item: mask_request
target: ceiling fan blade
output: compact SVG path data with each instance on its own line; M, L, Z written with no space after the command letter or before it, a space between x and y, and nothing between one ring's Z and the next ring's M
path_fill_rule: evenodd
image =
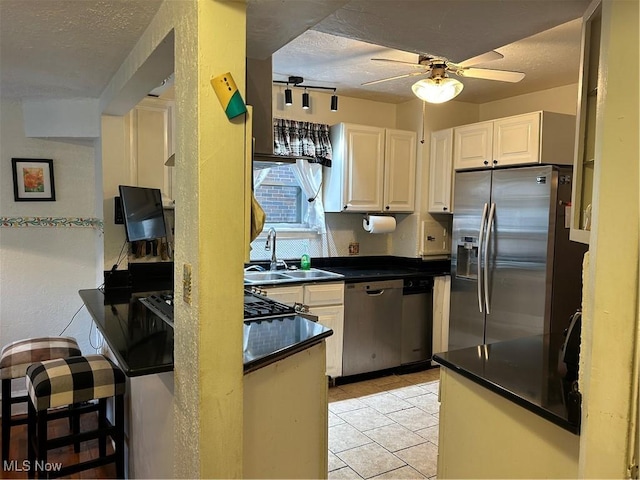
M423 75L429 73L430 70L426 70L422 72L416 72L390 77L378 80L367 82L361 84L362 86L366 86L380 83L393 80L419 75Z
M482 54L465 60L461 62L456 64L459 67L464 68L497 60L504 58L505 57L501 54L493 50Z
M396 63L400 64L407 65L417 68L427 68L427 66L413 62L408 62L390 59L378 58L373 58L370 60L375 61L380 61L385 62Z
M462 69L454 70L454 73L463 77L484 79L501 81L505 82L516 83L522 80L525 76L525 74L521 72L497 70L480 68L466 68Z

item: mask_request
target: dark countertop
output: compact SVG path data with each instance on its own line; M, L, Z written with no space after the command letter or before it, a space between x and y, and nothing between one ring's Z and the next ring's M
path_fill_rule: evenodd
M128 377L133 377L143 375L160 373L173 370L173 356L174 334L173 328L144 306L139 300L154 292L131 293L130 291L107 296L101 291L97 289L79 290L80 296L105 340L115 356L119 365Z
M174 332L172 327L144 306L139 299L158 292L151 291L135 293L125 291L119 294L105 295L102 291L95 289L78 291L93 319L126 375L130 377L160 373L173 370ZM244 322L243 349L244 373L251 372L315 345L334 333L332 330L298 315L292 315Z
M318 323L309 320L300 316L274 317L260 320L244 321L244 343L243 348L244 374L249 373L314 345L333 334L332 330Z
M327 257L311 258L311 267L342 274L346 283L426 276L437 276L450 274L451 267L449 260L436 260L424 261L418 258L414 258L390 256L356 256L352 257ZM289 266L299 266L299 262L295 260L285 260ZM252 262L251 264L258 264L268 269L268 262ZM308 283L310 280L301 280L297 283ZM325 281L337 281L334 279L328 279Z
M435 354L433 360L443 366L508 399L530 411L575 434L580 434L580 404L568 401L571 383L563 379L558 372L558 361L559 351L564 339L561 333L528 337L472 347Z

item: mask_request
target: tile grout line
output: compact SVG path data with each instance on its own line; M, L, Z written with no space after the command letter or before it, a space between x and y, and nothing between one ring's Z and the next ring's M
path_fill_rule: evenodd
M438 425L438 423L414 430L397 422L388 415L413 408L433 418L438 422L439 411L433 414L408 400L426 395L438 395L432 391L423 388L428 385L432 385L439 380L435 379L417 384L404 385L384 391L352 397L344 400L358 400L364 404L364 406L338 413L330 412L343 422L337 425L346 424L371 441L364 444L346 449L338 453L330 452L345 465L330 471L336 472L345 468L349 469L361 478L373 478L403 468L408 467L427 478L418 468L399 457L396 453L423 445L429 444L437 449L438 445L416 432ZM388 453L402 465L375 474L368 477L362 477L355 468L339 455L368 445L375 445ZM417 436L421 441L417 444L398 449L394 452L379 443L366 433L373 430L391 426L398 426ZM392 423L362 430L342 416L365 408L369 408ZM366 403L361 399L387 394L392 394L397 401L406 403L410 405L390 412L382 412L373 405ZM414 386L420 387L424 392L408 397L402 397L394 394L392 390L398 390ZM398 383L397 382L386 384L390 387ZM334 403L342 400L336 400Z

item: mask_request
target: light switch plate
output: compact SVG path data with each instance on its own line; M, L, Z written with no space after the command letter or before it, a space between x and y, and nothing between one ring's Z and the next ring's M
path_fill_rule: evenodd
M190 264L183 264L183 301L190 305L191 303L192 277L192 268Z

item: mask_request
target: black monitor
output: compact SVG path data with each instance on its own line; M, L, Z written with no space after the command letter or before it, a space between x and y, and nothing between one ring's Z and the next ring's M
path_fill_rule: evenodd
M129 186L119 185L123 217L128 242L143 240L151 240L166 236L166 229L162 201L161 190L154 188Z

